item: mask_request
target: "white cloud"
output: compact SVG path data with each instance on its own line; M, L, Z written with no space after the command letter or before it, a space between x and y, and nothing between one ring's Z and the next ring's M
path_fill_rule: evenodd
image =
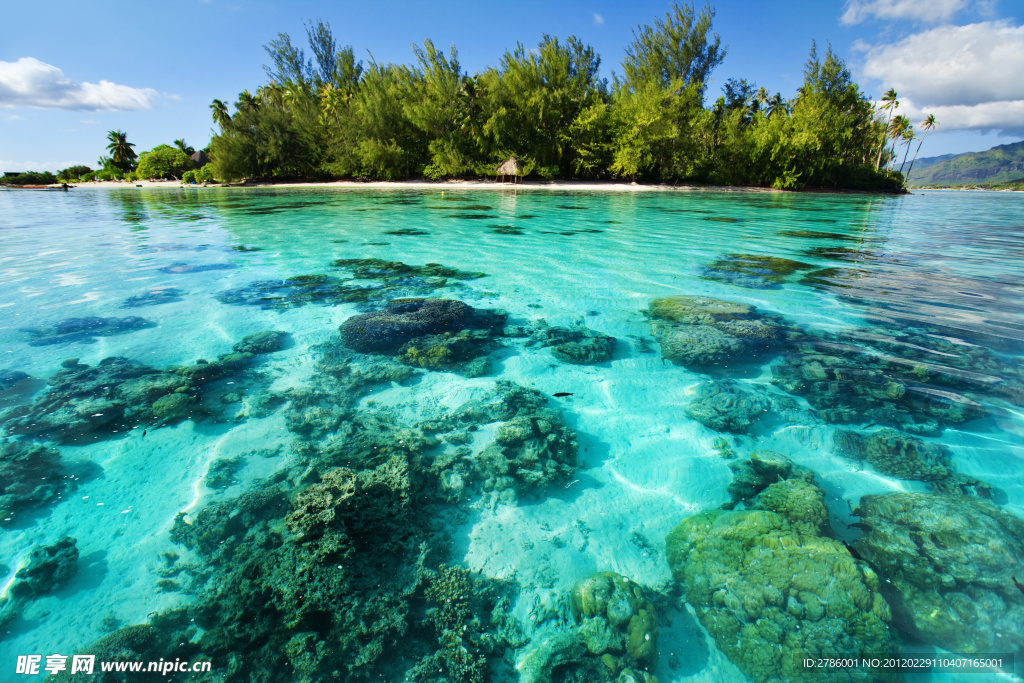
M155 90L148 88L134 88L103 80L97 84L85 82L79 83L66 78L60 69L31 57L24 57L15 62L0 61L0 108L26 107L93 111L106 110L139 110L153 107L158 96Z
M597 13L593 13L593 20L594 24L598 25L602 25L604 24L604 20L603 16Z
M939 105L974 104L996 100L1024 99L1024 26L1014 26L1004 21L955 26L943 26L918 33L892 44L868 47L864 69L865 75L877 79L926 103Z
M995 101L972 105L928 106L918 107L913 101L904 98L900 100L900 106L896 112L910 118L912 125L917 126L929 114L934 114L939 124L935 132L958 130L997 131L1006 136L1015 137L1024 137L1024 99L1005 101Z
M843 24L856 24L871 18L883 20L912 20L933 23L945 22L968 4L968 0L848 0L846 10L840 19Z
M37 172L48 171L53 172L76 165L88 165L95 168L95 162L91 163L79 161L57 161L49 162L27 161L0 160L0 175L4 172L26 172L30 171Z

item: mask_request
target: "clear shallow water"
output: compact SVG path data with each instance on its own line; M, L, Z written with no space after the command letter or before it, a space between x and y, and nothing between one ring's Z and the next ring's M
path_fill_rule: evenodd
M35 482L46 473L62 482L35 496L8 491L7 506L18 506L0 533L0 573L10 594L32 548L75 537L78 570L55 590L8 603L2 667L13 667L16 654L81 652L116 629L155 619L158 644L137 659L210 659L215 680L319 680L338 667L385 681L438 666L450 680L472 680L474 668L452 652L488 657L486 680L594 680L645 667L663 682L811 675L779 668L796 653L827 654L828 647L772 638L767 622L813 634L843 653L1011 652L1024 628L1024 595L1013 586L1014 563L1024 561L1012 519L1024 516L1021 352L1024 347L1024 207L1019 195L929 192L898 198L727 193L629 193L326 191L78 192L62 195L0 193L0 369L18 371L0 395L6 428L20 443L49 442L62 463L7 475ZM350 355L339 342L338 325L402 296L432 296L508 312L507 324L455 362L405 377L392 357ZM628 643L629 621L581 610L608 630L612 674L582 647L569 597L578 581L608 570L642 585L647 602L630 608L658 614L657 658ZM60 407L40 408L45 384L69 357L91 367L118 356L189 380L136 398L113 423L87 399L126 379L65 368L84 393ZM592 330L616 338L611 360L566 364L545 345L542 320L551 327ZM683 317L649 312L652 300L695 295L747 305L737 318L760 321L771 333L723 340L713 300L683 300ZM341 505L304 502L320 478L337 466L391 482ZM285 348L246 360L225 359L210 382L180 368L224 356L247 335L270 329L290 333ZM444 638L435 598L461 585L442 563L474 573L459 646ZM890 607L867 604L815 617L816 605L865 587ZM924 497L899 499L905 517L861 506L863 496L915 492ZM687 517L724 507L713 529L666 537ZM763 450L782 454L798 467L752 474L750 455ZM936 532L916 547L924 569L900 572L893 564L923 532ZM437 262L460 273L425 272L337 259L382 259L417 267ZM774 515L743 544L735 536L758 507ZM516 467L502 475L487 463L496 443ZM813 557L765 543L788 534ZM774 566L781 600L759 592ZM550 396L521 400L501 380ZM743 653L781 651L765 669ZM368 624L363 630L343 623L324 604ZM123 319L113 323L57 323L87 317ZM510 436L524 419L534 431L523 440ZM300 275L328 275L328 281L284 282ZM681 355L665 348L676 337L685 341ZM177 392L182 405L153 401ZM272 618L252 605L274 605Z

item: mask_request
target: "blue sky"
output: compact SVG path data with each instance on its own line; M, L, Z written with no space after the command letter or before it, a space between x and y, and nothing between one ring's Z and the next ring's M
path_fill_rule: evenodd
M56 169L74 163L96 164L109 129L124 129L140 151L182 137L197 148L206 145L213 131L208 105L214 97L233 102L238 92L265 84L263 46L281 32L290 32L294 42L304 44L303 20L327 19L341 44L351 44L365 62L368 49L379 62L411 62L411 44L430 38L442 49L455 42L463 68L470 73L497 64L503 51L520 42L533 47L545 33L563 37L574 34L599 51L605 77L617 69L633 28L667 12L669 1L518 1L513 3L452 0L442 3L388 1L362 2L179 0L175 2L92 2L6 3L0 34L0 171ZM827 42L845 59L865 92L876 99L887 87L897 86L905 112L916 122L926 113L935 113L942 124L927 140L922 156L978 150L1024 139L1024 3L1019 0L904 0L792 1L718 0L714 27L730 50L713 77L708 97L716 97L727 77L746 78L790 98L798 86L812 38L823 48Z

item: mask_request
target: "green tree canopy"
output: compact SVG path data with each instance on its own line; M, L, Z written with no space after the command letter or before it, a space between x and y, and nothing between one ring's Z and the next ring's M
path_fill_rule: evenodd
M186 171L193 170L194 166L189 155L177 148L163 144L139 155L137 173L140 178L180 179Z

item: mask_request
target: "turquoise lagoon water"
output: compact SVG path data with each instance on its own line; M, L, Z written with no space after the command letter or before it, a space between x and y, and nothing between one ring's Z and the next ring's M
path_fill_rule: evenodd
M0 541L0 679L13 680L18 655L96 653L102 659L210 661L210 674L176 674L183 680L601 681L888 680L885 670L805 669L804 658L1016 652L1024 643L1024 470L1024 198L1012 194L924 192L902 197L693 192L574 193L541 191L274 190L76 191L69 193L0 193L0 414L6 433ZM389 301L408 297L458 300L470 306L399 340L356 342L338 332L345 320L393 323L378 313ZM932 671L917 678L972 681L973 674Z

